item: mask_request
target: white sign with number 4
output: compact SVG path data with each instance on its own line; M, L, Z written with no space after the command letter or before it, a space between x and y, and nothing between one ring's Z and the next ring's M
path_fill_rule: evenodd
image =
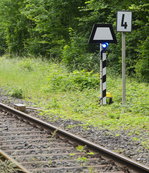
M132 28L132 12L128 11L118 11L117 14L117 31L122 32L131 32Z

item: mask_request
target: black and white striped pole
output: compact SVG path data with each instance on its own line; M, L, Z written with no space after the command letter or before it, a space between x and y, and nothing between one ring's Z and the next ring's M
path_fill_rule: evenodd
M108 45L108 43L103 43L101 44L100 45L100 103L101 105L105 105L106 103L106 52Z
M106 103L106 52L108 45L108 43L115 43L117 42L116 39L113 29L111 24L95 24L93 27L90 37L89 42L90 43L100 44L100 103L101 105L105 105Z

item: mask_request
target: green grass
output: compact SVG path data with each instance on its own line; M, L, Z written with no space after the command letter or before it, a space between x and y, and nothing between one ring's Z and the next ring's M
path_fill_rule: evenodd
M127 78L127 105L124 107L122 107L121 102L122 89L121 78L110 75L112 74L107 75L107 90L112 94L114 103L110 105L102 106L99 105L99 74L95 74L92 72L79 71L69 72L67 70L62 64L51 63L44 61L40 59L28 58L19 58L9 59L1 56L0 61L0 87L2 87L9 91L10 95L14 95L15 96L20 94L21 97L25 99L33 102L45 110L40 115L45 114L48 116L58 117L70 119L77 120L84 122L84 126L91 125L101 128L106 128L114 130L124 129L137 129L138 133L142 130L146 131L148 134L149 126L149 85L146 83L139 83L134 79ZM144 143L146 144L146 140Z
M20 172L22 171L18 168L17 168L15 164L8 160L5 159L5 157L4 159L2 155L0 155L0 169L1 173L15 173Z

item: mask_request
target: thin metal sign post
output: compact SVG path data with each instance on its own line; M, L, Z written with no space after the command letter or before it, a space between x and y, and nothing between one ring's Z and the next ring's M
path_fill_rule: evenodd
M126 57L126 45L125 38L125 34L126 33L122 32L122 105L126 105L126 59L125 61Z
M126 57L126 45L125 32L131 32L132 28L132 12L128 11L118 11L117 14L117 30L118 32L122 32L122 105L125 106L126 104L126 59L125 61Z
M92 29L92 31L89 39L89 43L100 44L100 104L102 105L106 105L106 52L108 45L108 43L115 43L117 42L116 39L113 29L112 25L110 24L95 24Z

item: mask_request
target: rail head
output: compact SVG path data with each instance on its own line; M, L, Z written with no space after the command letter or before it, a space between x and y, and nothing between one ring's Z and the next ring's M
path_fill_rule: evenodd
M65 130L59 128L48 123L31 116L23 112L17 110L13 108L2 103L0 103L0 108L6 110L11 113L15 114L20 117L25 119L45 129L53 132L55 131L57 135L66 136L71 140L72 140L78 143L79 144L86 146L90 149L97 152L101 153L106 157L110 158L118 162L119 163L124 165L134 170L139 173L149 173L149 167L146 166L130 159L124 156L114 152L101 146L91 142L90 141L78 136L71 133Z

